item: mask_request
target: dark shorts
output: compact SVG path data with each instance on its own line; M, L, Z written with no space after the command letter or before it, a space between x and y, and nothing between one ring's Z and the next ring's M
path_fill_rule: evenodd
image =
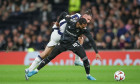
M56 46L52 51L50 55L48 57L49 60L51 60L55 58L56 56L65 51L69 50L73 52L78 55L81 59L83 59L87 58L84 48L77 42L76 42L72 44L63 44L61 43Z

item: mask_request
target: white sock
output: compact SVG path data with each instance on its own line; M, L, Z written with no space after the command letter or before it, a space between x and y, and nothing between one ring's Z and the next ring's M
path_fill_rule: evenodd
M40 70L36 69L34 70L38 72Z
M86 74L86 76L90 76L90 74Z
M38 66L42 59L39 55L38 55L33 62L29 68L29 72L33 71L35 68L36 67Z
M79 56L75 54L75 61L81 61L81 60Z

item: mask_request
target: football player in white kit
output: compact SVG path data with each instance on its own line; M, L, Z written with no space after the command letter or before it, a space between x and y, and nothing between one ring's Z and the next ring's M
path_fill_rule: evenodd
M47 45L45 49L42 53L39 53L41 54L37 56L29 68L25 69L25 77L27 73L32 71L36 68L34 67L37 67L42 60L49 55L55 46L59 43L61 36L63 33L65 29L67 23L66 23L65 19L62 19L59 23L57 22L54 24L52 28L55 30L52 32L50 41ZM71 15L72 19L72 20L76 20L76 21L81 17L86 19L88 23L91 21L91 15L89 11L86 11L88 12L84 12L86 13L81 16L79 13L77 13L73 15ZM79 66L83 66L83 62L81 61L80 57L76 55L75 57L75 61L74 64ZM79 37L79 41L82 46L83 42L83 37L81 37L83 36ZM59 24L59 28L58 26Z

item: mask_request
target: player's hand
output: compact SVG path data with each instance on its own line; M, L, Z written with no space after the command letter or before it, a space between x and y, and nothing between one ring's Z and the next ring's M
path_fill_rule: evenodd
M57 27L59 27L59 23L56 21L55 23Z
M102 60L99 54L96 54L96 60L99 59L101 61Z
M81 37L78 37L79 43L82 45L84 41L84 40L83 36L79 36Z

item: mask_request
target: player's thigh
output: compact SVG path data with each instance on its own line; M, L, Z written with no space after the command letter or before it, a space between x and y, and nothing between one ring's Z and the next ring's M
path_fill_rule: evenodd
M81 46L80 46L76 48L75 54L76 54L82 59L86 57L86 53L83 47Z
M64 51L67 51L60 45L55 46L54 48L48 57L49 59L53 59L54 58L58 55Z
M60 39L61 39L61 35L59 33L58 35L58 30L54 30L53 35L51 39L52 40L58 43L59 43Z
M59 43L61 37L62 36L58 34L58 30L54 30L51 35L51 38L48 44L47 45L48 47L55 46Z
M70 50L71 50L76 54L82 59L87 56L86 55L84 48L78 43L75 43L71 45Z
M60 26L60 31L63 32L64 32L64 31L66 27L67 23L65 23Z

